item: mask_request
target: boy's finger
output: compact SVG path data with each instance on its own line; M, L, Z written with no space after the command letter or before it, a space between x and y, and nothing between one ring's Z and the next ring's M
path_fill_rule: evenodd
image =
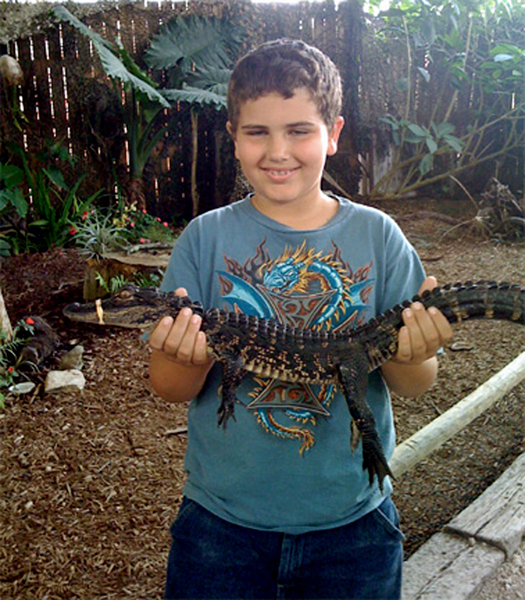
M412 355L410 339L410 334L407 326L403 326L399 331L398 336L398 349L395 358L396 361L401 362L408 362L412 359Z
M199 315L192 314L187 323L186 329L183 336L180 340L176 354L179 359L187 363L192 363L194 354L197 337L199 333L202 320Z
M169 334L173 324L173 317L163 317L160 321L150 335L148 341L149 346L153 349L161 351L163 347L165 340Z
M434 324L440 335L441 340L441 344L450 342L453 337L453 330L451 325L444 315L435 307L431 307L427 310L430 316L434 323Z
M196 365L202 365L207 363L210 359L207 350L206 337L205 332L199 331L196 338L193 355L193 363Z
M424 353L432 355L438 350L441 345L440 333L436 325L431 316L421 303L415 303L412 307L415 322L417 323L417 331L416 344L413 348L414 353L421 355Z

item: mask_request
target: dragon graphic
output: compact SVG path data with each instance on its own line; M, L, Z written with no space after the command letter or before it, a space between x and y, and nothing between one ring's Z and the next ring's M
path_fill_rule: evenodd
M306 242L295 248L287 247L281 255L272 260L266 249L265 239L257 248L256 255L243 265L224 255L226 270L218 272L224 302L237 311L263 318L273 318L286 325L305 330L330 331L361 324L364 320L368 297L374 280L369 278L372 262L355 271L343 261L338 247L332 241L332 252L324 253L307 247ZM255 386L250 395L253 399L246 407L254 412L260 424L266 431L282 438L299 440L301 455L315 444L314 430L318 418L330 416L329 408L335 391L333 384L314 386L306 384L292 384L261 377L254 377Z

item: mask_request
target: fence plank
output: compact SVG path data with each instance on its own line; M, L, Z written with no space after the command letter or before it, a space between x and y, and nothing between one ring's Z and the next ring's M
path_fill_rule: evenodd
M525 351L503 369L482 385L442 415L420 430L404 442L397 446L390 462L390 467L395 477L399 477L451 438L492 405L525 379Z

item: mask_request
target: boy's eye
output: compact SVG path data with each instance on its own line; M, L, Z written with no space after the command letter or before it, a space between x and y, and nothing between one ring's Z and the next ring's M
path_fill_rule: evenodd
M252 137L261 136L266 134L266 131L264 130L258 130L252 129L254 130L249 130L245 131L245 134Z
M309 133L307 130L301 129L293 129L295 130L291 130L290 133L297 136L306 135Z

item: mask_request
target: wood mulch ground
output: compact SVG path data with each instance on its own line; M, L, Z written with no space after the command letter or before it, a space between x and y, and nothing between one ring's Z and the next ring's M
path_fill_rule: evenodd
M184 481L183 462L186 436L171 433L185 424L186 406L168 405L150 392L147 373L148 350L133 331L67 324L60 314L64 304L81 298L84 265L75 251L55 250L41 255L12 257L1 264L0 282L12 321L29 314L45 316L58 332L65 347L78 342L84 345L86 388L81 395L44 396L41 384L33 394L9 398L5 410L0 415L0 598L58 599L69 598L161 598L169 539L169 526L177 510ZM478 419L473 424L396 483L395 499L401 512L408 555L484 490L525 448L525 385L521 385ZM464 227L441 237L451 226L450 219L464 220L472 216L469 207L460 203L385 203L382 208L396 217L422 257L428 272L444 282L485 279L506 280L525 285L524 257L525 246L469 237ZM438 416L515 358L525 347L525 331L517 325L479 320L456 328L455 345L444 350L439 384L418 400L394 399L399 442ZM42 383L45 373L35 376Z

